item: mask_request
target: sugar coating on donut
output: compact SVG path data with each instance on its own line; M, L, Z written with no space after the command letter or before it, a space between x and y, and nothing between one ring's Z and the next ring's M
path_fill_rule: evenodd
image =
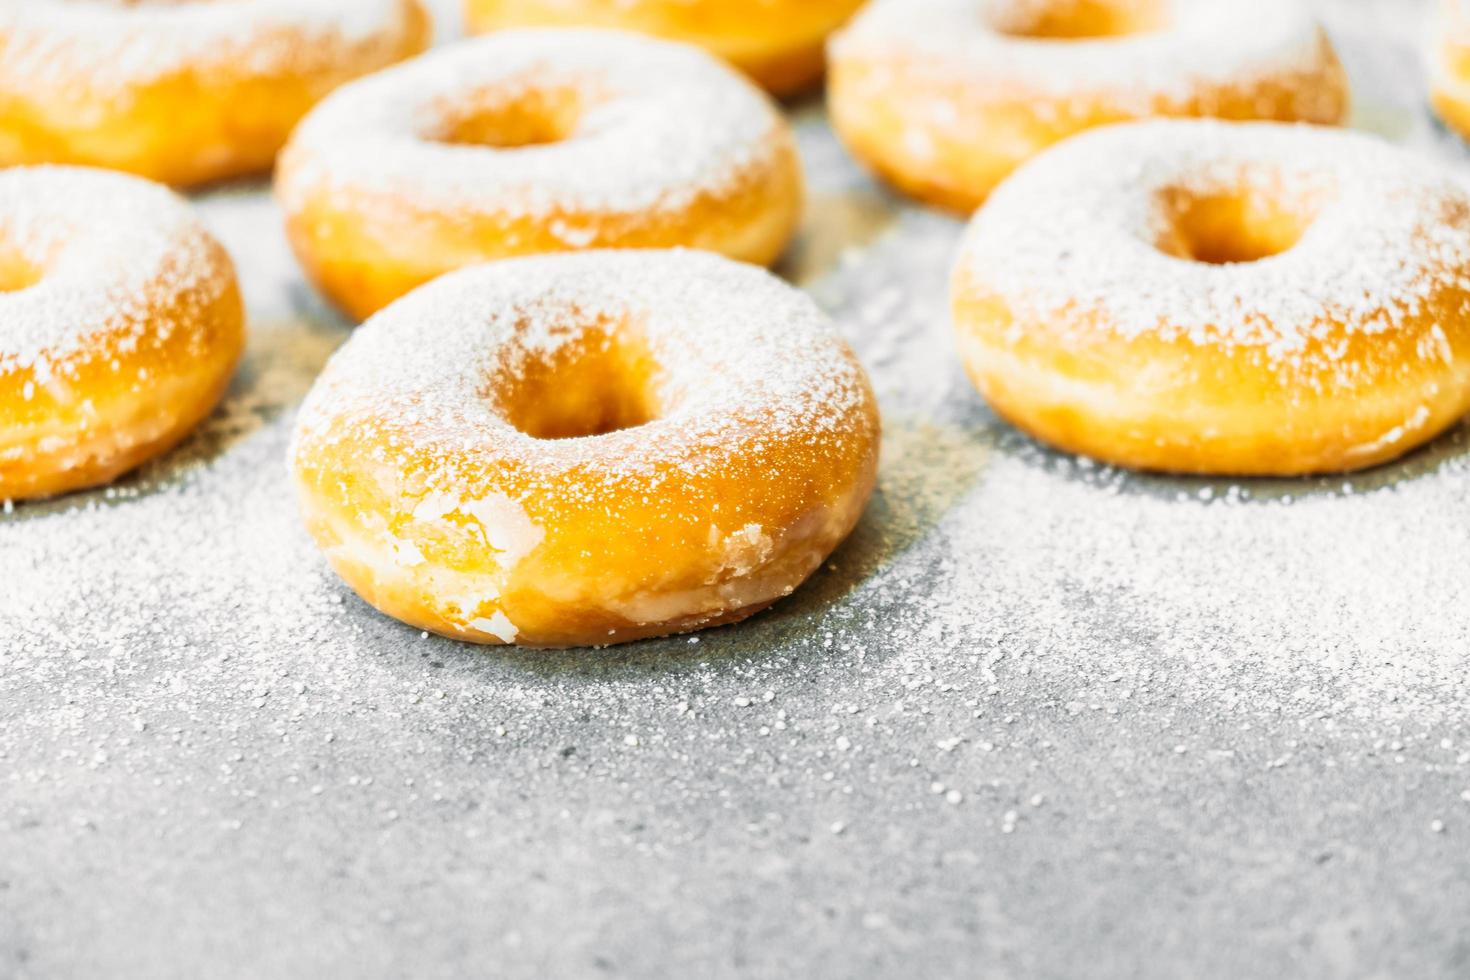
M20 288L0 291L0 373L30 368L38 384L65 373L75 358L120 355L135 349L145 337L159 337L172 321L158 322L151 312L163 301L177 301L199 310L211 305L230 286L232 273L221 267L209 236L184 200L157 184L122 174L85 168L40 166L0 169L0 258L34 268L37 281Z
M1211 121L1157 121L1105 128L1074 138L1037 157L1000 186L971 223L959 260L957 280L1000 295L1017 317L1110 330L1121 336L1185 337L1198 344L1260 346L1286 362L1310 349L1312 358L1339 358L1341 338L1394 330L1448 289L1470 290L1470 199L1463 184L1437 165L1374 138L1339 130L1273 123L1234 124ZM1256 261L1213 264L1166 253L1159 245L1171 233L1167 195L1247 195L1307 205L1313 215L1297 241L1283 252Z
M321 103L294 133L280 194L289 211L319 192L340 196L354 209L413 205L534 216L560 211L610 212L622 215L682 209L702 195L734 186L773 161L784 123L768 99L734 71L699 49L614 30L507 30L445 48L342 87ZM552 143L509 148L445 142L448 121L514 103L549 87L572 92L581 106L571 132Z
M1006 25L1026 20L1027 9L1049 6L1051 0L875 0L832 41L833 58L860 61L877 74L871 85L885 87L884 72L893 74L892 85L918 78L940 89L961 87L973 98L1017 99L1033 102L1037 113L1057 113L1071 102L1089 104L1101 99L1123 111L1141 115L1203 99L1225 86L1239 95L1240 87L1315 70L1323 63L1325 40L1318 23L1297 0L1161 0L1166 27L1113 37L1056 40L1008 34ZM941 120L950 103L935 93L936 104L915 109ZM1338 98L1309 88L1298 94L1304 103ZM1321 114L1305 103L1298 114L1310 119Z
M426 480L419 506L436 516L462 507L462 476L485 477L480 450L540 467L588 469L587 494L626 494L631 481L646 490L676 473L693 474L717 463L704 450L756 425L769 436L840 430L871 398L865 376L830 322L811 300L762 269L703 252L676 250L617 250L540 256L493 263L449 274L378 313L335 355L301 408L296 443L366 441L388 455L375 461L390 469L426 449L443 463ZM610 323L636 336L659 366L660 416L638 427L586 438L537 439L516 429L485 397L490 378L507 384L584 337L590 325ZM394 461L395 446L406 454Z
M300 411L291 453L317 536L333 561L379 584L410 581L415 594L430 596L427 621L439 628L512 642L605 642L622 627L686 629L761 606L791 592L852 526L870 489L878 434L872 392L852 353L811 300L763 270L702 252L620 250L549 255L492 263L449 274L403 298L368 321L328 364ZM529 402L523 382L574 386L578 361L632 350L641 368L617 383L653 398L646 417L614 430L541 438L515 424L515 405ZM608 624L591 632L565 634L544 611L546 601ZM645 541L669 562L639 568Z
M235 73L265 74L310 70L339 57L342 50L359 48L406 29L405 0L234 0L227 2L130 3L125 0L26 0L0 6L0 38L7 39L0 57L0 76L23 80L28 87L66 87L83 78L90 92L121 92L186 70L205 71L220 67Z

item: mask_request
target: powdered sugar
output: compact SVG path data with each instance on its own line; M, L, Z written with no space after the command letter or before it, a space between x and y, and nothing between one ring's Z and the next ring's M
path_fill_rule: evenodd
M986 6L970 0L876 0L833 43L834 58L893 63L904 72L939 83L959 83L980 98L987 89L1000 98L1033 97L1043 109L1046 101L1090 103L1100 98L1135 114L1167 111L1169 104L1185 104L1203 97L1208 89L1241 86L1316 69L1324 62L1325 40L1316 22L1297 0L1163 0L1165 27L1120 37L1060 41L1007 34L1002 28L1019 18L1023 4L1006 0Z
M1470 199L1459 182L1439 166L1372 138L1334 130L1273 124L1230 124L1202 121L1142 123L1102 130L1076 138L1039 157L1000 187L972 223L960 261L959 276L997 287L1023 315L1046 319L1065 309L1095 311L1097 326L1127 337L1154 330L1164 337L1186 335L1198 343L1253 344L1288 357L1333 331L1351 333L1388 331L1421 309L1425 299L1451 288L1470 289ZM1315 218L1297 243L1281 254L1249 263L1208 264L1166 254L1159 246L1168 218L1160 198L1168 190L1202 195L1249 191L1253 187L1289 202L1317 201Z
M509 214L541 214L557 208L636 214L686 205L700 194L726 187L771 160L784 125L771 103L746 81L701 50L616 32L517 30L463 42L339 89L310 115L293 138L280 192L289 209L323 187L350 196L356 207L390 206L394 200ZM503 148L442 143L450 116L461 118L546 88L573 92L580 109L572 133L552 144Z
M493 263L444 276L403 298L367 322L325 369L299 415L293 459L307 523L344 578L383 610L441 633L538 645L600 644L704 627L786 596L814 570L857 521L871 488L878 432L875 405L863 371L810 299L757 268L701 252L616 250L555 255ZM591 399L598 414L532 420ZM381 596L422 595L410 604Z
M0 77L34 92L38 86L84 90L93 98L112 94L123 98L130 89L185 71L209 72L223 66L232 71L265 74L289 70L307 70L350 49L376 44L383 37L397 38L407 29L409 0L213 0L198 2L125 4L106 0L8 0L0 5L0 35L6 42L0 53Z
M182 298L202 306L214 300L228 285L230 275L213 261L208 236L187 204L168 190L140 179L104 171L67 167L23 167L0 171L0 253L14 255L40 275L39 281L19 290L0 292L0 371L31 370L37 383L44 383L74 358L107 357L132 349L148 332L169 329L152 312L161 304Z
M522 259L455 272L403 299L368 322L332 360L301 411L297 440L355 441L367 434L372 444L402 445L413 456L429 446L440 468L426 486L460 499L464 475L519 463L557 469L589 466L588 494L628 494L630 483L664 479L670 466L688 473L718 472L723 434L747 431L753 423L770 437L837 426L868 398L864 377L813 303L761 270L703 253L626 250ZM560 349L610 322L639 339L658 363L659 417L639 427L590 438L541 440L519 432L497 409L486 389L521 375L528 363L548 360ZM406 460L378 459L381 465L407 467Z
M854 537L804 589L742 626L610 650L524 654L427 637L375 613L334 577L301 526L283 462L291 410L327 349L351 333L312 294L279 237L280 214L256 191L206 195L204 216L237 255L252 316L252 348L225 410L190 446L113 489L19 507L0 521L0 852L7 874L0 973L472 975L490 963L506 975L810 973L953 975L966 962L1011 975L1340 975L1358 970L1427 977L1462 973L1470 777L1470 618L1464 602L1470 488L1463 431L1404 462L1346 480L1202 481L1123 474L1038 447L992 416L960 372L949 335L945 275L960 223L885 197L843 155L817 111L802 110L798 123L816 198L794 265L873 372L887 421L880 491ZM1460 145L1431 129L1398 26L1406 2L1362 4L1381 18L1341 37L1378 127L1464 165Z

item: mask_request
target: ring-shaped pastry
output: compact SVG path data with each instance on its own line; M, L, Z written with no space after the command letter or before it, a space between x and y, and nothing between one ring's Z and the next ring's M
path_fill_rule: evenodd
M205 231L186 203L161 186L108 171L48 166L0 170L0 452L0 499L46 496L106 482L175 444L211 410L223 393L244 343L243 314L232 263L220 245Z
M877 0L832 40L829 102L834 126L852 151L889 182L918 198L969 214L1018 165L1053 143L1095 126L1154 117L1186 117L1338 123L1346 117L1349 98L1346 77L1322 29L1297 0L989 0Z
M347 313L360 319L443 272L481 261L544 252L617 247L696 247L763 265L779 256L799 220L803 192L800 165L790 128L766 96L731 69L696 48L614 31L511 30L455 45L342 88L307 117L283 156L277 187L295 252L324 292Z
M112 0L11 0L0 5L0 165L44 163L82 164L122 170L181 187L269 170L293 127L313 104L337 85L424 50L431 28L418 0L235 0L231 2L135 3Z
M998 413L1048 443L1128 467L1215 474L1284 475L1357 469L1389 460L1426 441L1464 415L1470 403L1470 196L1452 173L1382 141L1344 131L1281 124L1163 121L1112 127L1074 138L1038 157L1005 182L972 220L954 276L954 315L963 359L972 378Z
M874 484L880 426L873 393L854 355L809 298L762 270L702 252L618 250L502 261L452 273L403 298L361 327L327 366L301 411L291 454L307 525L339 574L371 605L416 627L476 642L548 646L603 645L741 620L796 589L854 527Z

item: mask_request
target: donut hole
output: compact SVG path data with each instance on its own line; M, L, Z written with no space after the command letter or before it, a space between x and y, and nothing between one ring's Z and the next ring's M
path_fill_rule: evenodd
M518 430L534 439L553 440L594 437L641 426L657 419L661 413L656 388L657 367L646 347L635 340L596 331L564 345L549 355L530 355L513 375L489 386L498 393L500 413Z
M564 141L573 133L583 112L582 99L576 89L526 85L509 92L501 90L482 94L466 103L471 108L446 114L437 138L441 142L458 145L511 149L553 144Z
M1001 33L1018 38L1061 41L1115 38L1161 30L1169 26L1168 0L1040 0L1040 2L992 4L988 16L992 28Z
M1296 245L1315 216L1314 209L1302 201L1291 207L1276 196L1246 191L1226 191L1204 194L1175 190L1164 194L1168 231L1158 246L1164 252L1179 258L1214 265L1226 265L1257 262L1286 252Z

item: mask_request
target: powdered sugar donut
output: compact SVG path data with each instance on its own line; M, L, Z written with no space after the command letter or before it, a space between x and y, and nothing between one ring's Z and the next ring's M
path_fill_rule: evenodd
M607 644L737 621L794 590L853 528L874 484L879 424L874 396L852 353L809 299L762 270L696 251L621 251L545 256L493 263L449 274L397 302L362 326L328 365L302 408L291 456L308 526L340 575L373 606L417 627L477 642L551 646Z
M465 18L471 30L482 32L525 26L594 27L627 29L698 45L727 60L775 94L788 94L805 89L820 79L824 66L823 47L827 36L861 7L862 0L745 0L739 4L723 0L464 0Z
M604 247L695 246L764 265L777 257L795 228L801 206L801 174L791 131L764 93L699 49L619 32L528 30L504 32L453 46L345 87L308 116L284 154L277 186L294 248L319 285L343 310L362 318L438 274L475 262L524 254Z
M1436 110L1446 123L1465 137L1470 138L1470 5L1462 0L1439 0L1432 23L1428 56L1431 100Z
M213 408L223 391L243 346L243 315L232 264L218 243L202 227L185 203L163 188L119 173L62 167L24 167L0 171L0 386L0 499L36 497L103 483L174 444Z
M1074 138L1036 158L1003 184L973 219L954 278L954 313L962 356L970 375L998 413L1048 443L1129 467L1222 474L1290 474L1357 469L1396 457L1445 429L1470 409L1470 197L1456 179L1437 166L1373 138L1341 131L1283 125L1172 121L1112 127Z
M1097 125L1157 116L1338 123L1347 115L1348 89L1342 68L1320 27L1296 0L875 0L831 45L830 104L835 127L853 152L896 186L920 198L969 212L1020 162L1061 139Z
M21 163L80 163L123 170L176 185L188 185L268 170L290 131L308 108L335 86L424 49L430 26L418 0L233 0L226 2L137 2L130 0L5 0L0 3L0 166Z

